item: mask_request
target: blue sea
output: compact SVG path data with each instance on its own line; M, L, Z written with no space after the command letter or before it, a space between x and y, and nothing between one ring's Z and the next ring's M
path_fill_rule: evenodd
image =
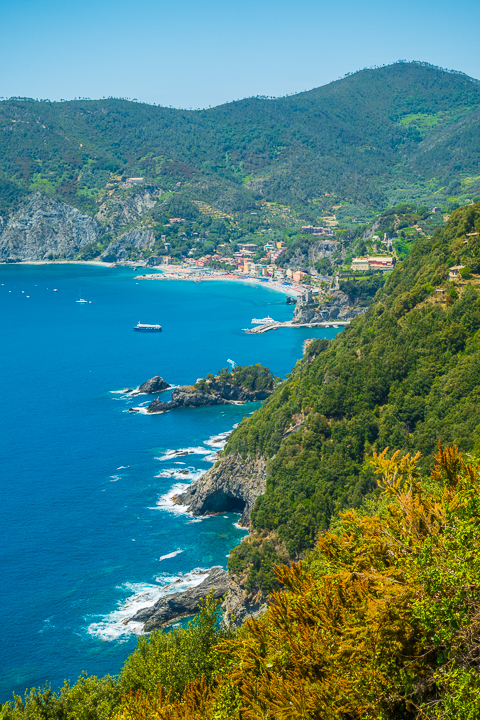
M185 384L227 366L227 358L241 365L260 362L283 378L302 354L302 344L307 337L333 337L337 330L284 329L254 336L242 332L254 317L269 315L278 320L290 319L293 308L285 304L285 296L267 287L228 282L136 281L133 270L74 265L52 266L0 266L0 369L2 400L0 457L2 465L1 486L2 622L0 661L0 703L30 687L49 683L57 689L66 677L74 681L83 670L92 675L118 674L127 655L134 649L139 628L123 622L140 608L154 603L161 595L197 584L212 565L226 565L229 552L245 535L235 513L195 519L173 504L170 496L208 469L232 428L259 405L187 409L152 416L128 413L129 408L147 403L148 396L131 397L125 391L158 374L173 385ZM162 324L163 333L143 334L131 330L137 322ZM75 303L81 293L88 304Z

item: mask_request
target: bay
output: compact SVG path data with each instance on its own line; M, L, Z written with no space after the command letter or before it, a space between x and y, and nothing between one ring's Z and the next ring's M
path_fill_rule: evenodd
M278 320L291 319L292 307L285 304L285 295L266 287L230 282L136 281L132 269L74 265L0 266L0 370L2 399L0 460L2 469L0 493L2 516L0 527L3 625L0 644L0 701L49 681L57 689L66 677L74 681L82 671L98 675L117 673L137 642L133 627L122 623L142 605L151 604L161 594L199 582L202 571L214 565L226 566L229 550L245 536L234 513L194 520L169 502L175 485L188 483L212 466L212 454L232 428L258 405L187 409L156 416L128 413L128 408L148 401L146 395L133 399L123 392L158 374L174 385L188 383L226 366L229 358L242 365L260 362L283 378L299 358L306 337L334 337L336 329L279 330L249 337L242 331L254 317L269 315ZM144 335L131 330L137 322L161 323L164 332ZM187 455L172 457L177 450L189 451ZM89 303L76 303L80 293Z

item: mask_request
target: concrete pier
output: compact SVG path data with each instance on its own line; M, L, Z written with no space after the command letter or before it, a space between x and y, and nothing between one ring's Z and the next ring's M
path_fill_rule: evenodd
M326 328L335 328L344 327L350 324L351 321L320 322L312 323L294 323L290 321L285 322L271 323L267 325L261 325L253 328L245 329L246 334L261 334L271 330L276 330L280 328L300 328L304 327L309 328L321 327Z

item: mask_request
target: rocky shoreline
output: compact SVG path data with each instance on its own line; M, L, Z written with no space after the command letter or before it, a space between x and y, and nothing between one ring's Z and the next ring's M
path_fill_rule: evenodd
M201 601L212 591L214 599L221 599L227 592L229 584L228 572L218 566L210 569L207 577L197 586L186 591L173 594L164 597L157 601L153 606L141 609L133 616L125 621L125 625L131 622L143 622L143 631L148 632L162 627L175 620L192 615L199 611Z
M172 399L167 402L161 401L158 397L148 406L147 411L149 414L166 412L177 408L184 407L193 408L236 403L255 402L266 399L272 392L266 390L256 391L248 391L243 388L229 383L209 382L206 392L191 385L180 386L172 390Z

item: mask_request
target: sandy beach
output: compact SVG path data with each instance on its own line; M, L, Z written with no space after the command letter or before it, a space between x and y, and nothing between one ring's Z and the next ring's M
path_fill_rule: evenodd
M169 266L162 272L151 274L144 274L135 276L134 280L152 280L159 281L180 280L200 283L205 282L220 281L235 282L274 289L284 294L296 297L305 291L304 287L293 283L287 285L280 281L262 279L245 276L240 276L233 274L212 274L198 275L191 272L191 270L183 270L176 266Z

